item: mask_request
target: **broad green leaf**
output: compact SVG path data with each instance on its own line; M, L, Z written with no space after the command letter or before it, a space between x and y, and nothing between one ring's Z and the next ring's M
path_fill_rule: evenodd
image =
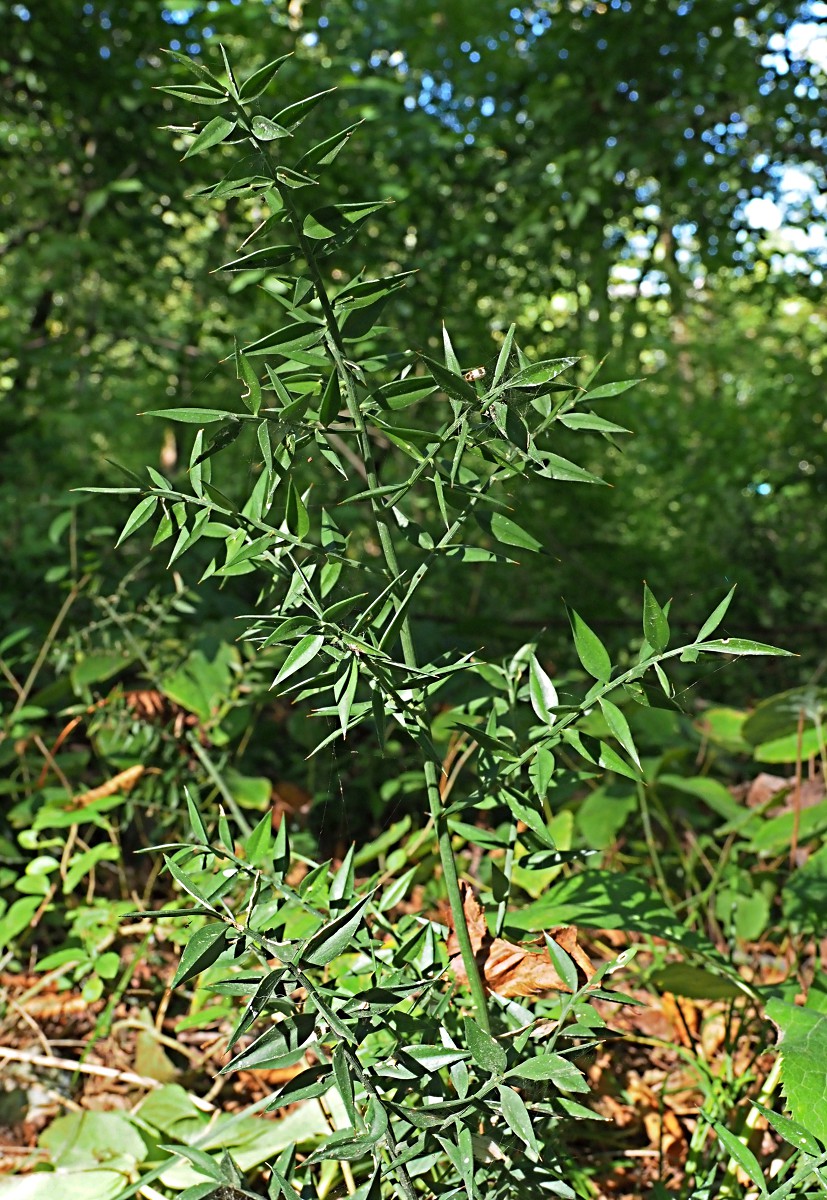
M533 653L530 659L529 689L531 705L539 720L550 726L555 720L555 710L558 704L558 698L556 690L550 678L542 667Z
M289 131L268 118L261 115L257 115L252 118L251 126L254 137L259 141L268 142L281 138L290 136Z
M116 543L117 548L125 539L135 532L153 516L159 499L154 496L149 496L140 501L128 518Z
M525 1143L530 1155L535 1161L539 1160L542 1150L534 1133L530 1116L524 1102L518 1093L507 1085L500 1085L498 1089L503 1115L507 1123L514 1133Z
M644 582L643 619L643 630L645 639L654 652L659 654L666 650L669 642L670 631L667 618L663 610L646 583Z
M188 158L202 152L214 145L223 141L233 133L238 123L234 120L230 120L221 116L216 116L205 125L195 138L185 153L184 158Z
M589 1086L582 1074L572 1062L557 1053L547 1052L538 1054L522 1061L510 1070L507 1077L518 1077L530 1080L551 1080L559 1089L576 1092L589 1092Z
M824 1102L827 1091L827 1013L820 1013L810 1008L803 1008L777 1000L767 1002L767 1017L778 1027L781 1057L781 1083L794 1120L827 1146L827 1109Z
M214 922L206 925L196 931L190 938L185 948L177 970L170 986L174 988L199 974L213 964L228 947L228 926L221 922Z
M506 1070L507 1058L504 1048L472 1018L465 1018L464 1023L465 1042L475 1063L484 1070L501 1076Z
M502 543L533 551L542 550L542 544L535 538L510 518L499 512L491 514L490 523L490 531L495 538Z
M364 911L371 898L369 894L334 920L325 924L308 940L300 954L300 962L316 966L324 966L336 958L352 945L354 936L364 919Z
M424 1071L430 1074L448 1067L457 1062L468 1058L467 1052L435 1045L417 1045L400 1048L400 1053L411 1059Z
M567 608L577 655L584 669L597 680L604 683L608 682L611 676L611 661L605 647L598 637L574 609Z
M272 686L277 686L314 659L324 644L324 637L320 635L306 635L293 648L279 671Z

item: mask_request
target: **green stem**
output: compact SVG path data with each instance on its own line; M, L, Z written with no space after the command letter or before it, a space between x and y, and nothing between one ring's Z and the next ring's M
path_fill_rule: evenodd
M265 159L301 250L305 258L326 323L326 347L343 387L348 413L353 423L365 469L368 491L373 492L380 486L372 447L348 362L341 330L316 259L313 246L303 232L302 221L289 188L279 182L268 154L255 144ZM422 764L430 815L434 823L440 860L455 931L469 985L477 1021L487 1032L490 1028L485 989L472 945L464 910L449 828L441 803L436 763L427 760ZM390 579L394 581L400 579L400 569L387 512L373 494L370 503L382 554ZM406 612L399 625L399 636L405 665L416 670L418 665L409 619Z

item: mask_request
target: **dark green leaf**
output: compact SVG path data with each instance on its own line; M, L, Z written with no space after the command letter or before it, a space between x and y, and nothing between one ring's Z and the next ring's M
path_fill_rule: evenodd
M177 970L170 986L174 988L199 974L213 964L228 947L227 935L228 927L222 923L217 922L207 924L193 934L187 943Z
M227 119L221 116L216 116L205 125L195 138L185 153L184 158L193 156L228 138L236 128L236 121Z

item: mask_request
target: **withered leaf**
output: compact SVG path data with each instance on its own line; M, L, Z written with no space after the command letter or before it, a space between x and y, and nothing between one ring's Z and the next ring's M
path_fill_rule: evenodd
M463 907L475 956L481 968L487 989L505 998L522 996L526 997L553 990L565 991L569 990L557 972L544 945L537 939L527 943L515 944L500 938L493 938L488 931L483 910L470 886L463 884ZM589 959L577 942L577 930L572 927L558 927L549 931L549 935L570 955L586 979L594 975L594 968ZM467 983L467 977L455 933L452 929L447 942L451 969L458 983Z

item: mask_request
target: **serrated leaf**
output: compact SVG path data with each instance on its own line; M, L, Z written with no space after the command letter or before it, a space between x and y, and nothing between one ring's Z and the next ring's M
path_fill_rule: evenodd
M228 947L227 933L229 928L221 922L213 922L204 926L192 935L184 949L180 963L170 986L173 988L199 974L213 964Z
M605 647L598 637L574 609L568 608L568 613L573 635L576 653L584 669L597 680L604 683L608 682L611 676L611 660Z
M824 1098L827 1093L827 1013L785 1003L772 998L766 1005L767 1016L780 1030L781 1078L790 1111L795 1119L823 1143L827 1145L827 1109L824 1104Z
M195 138L184 155L185 159L202 152L228 138L235 130L237 122L217 115L205 125Z

